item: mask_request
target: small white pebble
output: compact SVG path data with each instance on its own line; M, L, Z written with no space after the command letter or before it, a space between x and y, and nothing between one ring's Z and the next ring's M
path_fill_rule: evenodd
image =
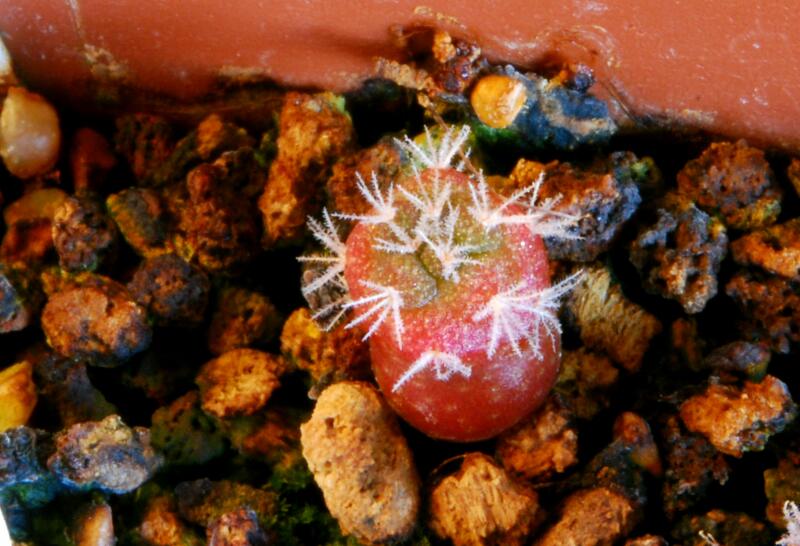
M0 86L10 85L15 83L16 79L14 73L10 54L7 49L1 38L0 39Z
M11 174L23 179L46 173L54 166L58 157L61 139L58 116L52 105L41 96L20 87L10 87L0 113L0 156Z

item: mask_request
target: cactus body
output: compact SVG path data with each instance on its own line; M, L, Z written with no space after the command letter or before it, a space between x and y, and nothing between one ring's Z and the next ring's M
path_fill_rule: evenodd
M562 233L573 219L551 211L547 203L536 204L537 183L504 199L491 190L479 172L471 175L450 166L468 134L465 128L460 133L446 132L439 142L421 146L407 139L403 144L415 163L412 170L383 190L375 179L358 182L358 189L374 209L367 215L339 217L356 223L345 243L341 241L329 214L309 225L330 253L301 258L321 266L316 276L303 288L308 294L332 283L342 288L343 298L316 312L336 319L350 312L348 327L361 328L369 340L374 374L387 400L405 420L432 437L459 441L483 440L505 430L542 403L555 380L559 363L560 329L556 316L559 298L574 284L574 276L551 287L546 251L541 236Z

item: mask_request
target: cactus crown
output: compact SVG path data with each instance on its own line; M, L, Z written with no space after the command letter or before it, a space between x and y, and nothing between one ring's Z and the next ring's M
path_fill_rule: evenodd
M465 173L470 151L464 149L470 130L466 127L446 129L437 139L426 129L423 144L407 138L395 141L411 159L411 173L382 190L375 174L367 181L358 176L356 188L372 209L364 215L332 213L324 209L321 221L309 217L308 224L313 236L324 248L324 252L299 258L316 265L315 274L301 289L306 297L317 291L334 289L341 296L317 310L314 316L332 328L350 309L356 313L345 327L363 326L366 340L386 324L398 347L402 349L406 332L405 310L440 304L464 297L464 290L479 289L481 275L494 278L494 284L506 282L491 293L477 293L475 306L464 306L465 320L486 331L481 348L491 359L505 343L520 357L527 351L540 358L541 331L554 341L561 328L556 317L559 299L577 283L574 275L547 289L534 286L525 275L516 275L514 261L523 260L532 236L571 237L570 230L577 218L554 210L557 201L538 199L543 176L504 199L492 190L481 172ZM439 380L446 381L455 374L468 378L471 369L456 352L439 347L424 349L392 388L396 391L423 369L432 369ZM357 222L359 228L368 230L368 245L355 248L341 239L333 219ZM354 260L362 261L364 274L350 287L344 269Z

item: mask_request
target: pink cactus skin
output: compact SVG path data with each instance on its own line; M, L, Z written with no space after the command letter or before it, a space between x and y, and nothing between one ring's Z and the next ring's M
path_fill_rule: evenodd
M432 437L454 441L475 441L492 437L513 425L543 402L556 379L560 358L560 334L524 313L515 317L524 323L513 325L526 331L526 339L500 339L491 315L478 318L494 296L515 286L524 286L527 293L546 290L550 285L547 256L541 237L523 224L500 224L487 231L466 212L471 205L470 177L452 168L424 169L417 179L427 183L438 174L440 185L450 184L450 211L458 207L460 214L455 230L454 242L481 248L476 252L464 253L471 261L458 266L456 278L445 279L423 263L420 253L388 253L380 248L379 240L392 237L386 226L362 222L356 225L346 241L345 279L352 301L370 297L375 285L395 287L402 295L402 337L397 331L391 315L376 328L369 339L373 370L384 395L397 412L414 427ZM410 203L402 198L396 201L398 224L403 225L406 217L416 213ZM448 368L441 363L437 373L435 355L440 353L457 358L463 367ZM523 208L513 204L503 210L507 216L523 214ZM427 351L432 356L426 366L413 369ZM498 207L504 200L489 190L491 203ZM356 320L368 310L368 306L355 306ZM399 185L412 188L418 182L411 177ZM531 347L529 339L539 339L538 347ZM357 326L368 325L366 319Z
M410 156L409 171L382 189L375 174L369 182L357 177L356 188L372 209L366 214L323 213L322 220L309 218L310 232L325 250L298 258L312 269L302 288L307 298L321 290L323 305L316 306L313 316L330 328L346 316L346 328L360 328L369 341L374 374L389 403L412 425L432 437L454 441L475 441L493 437L520 420L544 401L556 378L560 359L559 299L578 283L579 272L551 286L546 252L541 236L575 238L578 218L556 211L557 197L537 202L542 176L505 199L492 191L481 173L470 167L470 175L459 168L469 165L464 147L469 135L468 126L443 128L436 140L426 128L424 145L406 138L396 143ZM332 217L356 222L346 242L342 242ZM460 167L450 167L458 155Z

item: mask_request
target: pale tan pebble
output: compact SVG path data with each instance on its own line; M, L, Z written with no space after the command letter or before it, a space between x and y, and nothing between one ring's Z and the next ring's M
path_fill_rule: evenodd
M639 512L634 502L623 495L603 487L581 490L568 497L561 511L561 515L557 522L536 542L536 546L611 546L629 533L637 523Z
M577 429L572 424L573 415L558 395L551 395L542 407L516 427L498 439L497 455L506 469L520 474L529 479L541 480L551 478L577 463L578 439Z
M242 348L232 350L205 364L197 375L196 382L200 388L202 407L206 412L220 418L225 418L237 415L251 415L264 407L274 390L280 385L279 378L286 369L284 358L253 349Z
M366 543L382 543L401 540L409 536L415 526L420 504L420 482L406 441L400 431L393 413L375 388L365 383L344 381L332 385L321 393L310 420L301 426L301 439L303 454L318 486L322 491L328 509L337 520L343 533Z
M566 301L570 321L580 332L580 336L586 347L602 350L630 373L638 370L652 338L661 331L662 325L657 318L635 303L626 298L619 284L613 281L610 270L606 267L597 263L583 269L583 277Z
M528 485L514 481L508 473L482 453L470 453L465 456L460 469L456 474L444 478L433 490L430 497L430 526L437 535L451 540L455 546L473 546L496 545L512 546L525 544L526 540L541 519L541 513L536 492Z

